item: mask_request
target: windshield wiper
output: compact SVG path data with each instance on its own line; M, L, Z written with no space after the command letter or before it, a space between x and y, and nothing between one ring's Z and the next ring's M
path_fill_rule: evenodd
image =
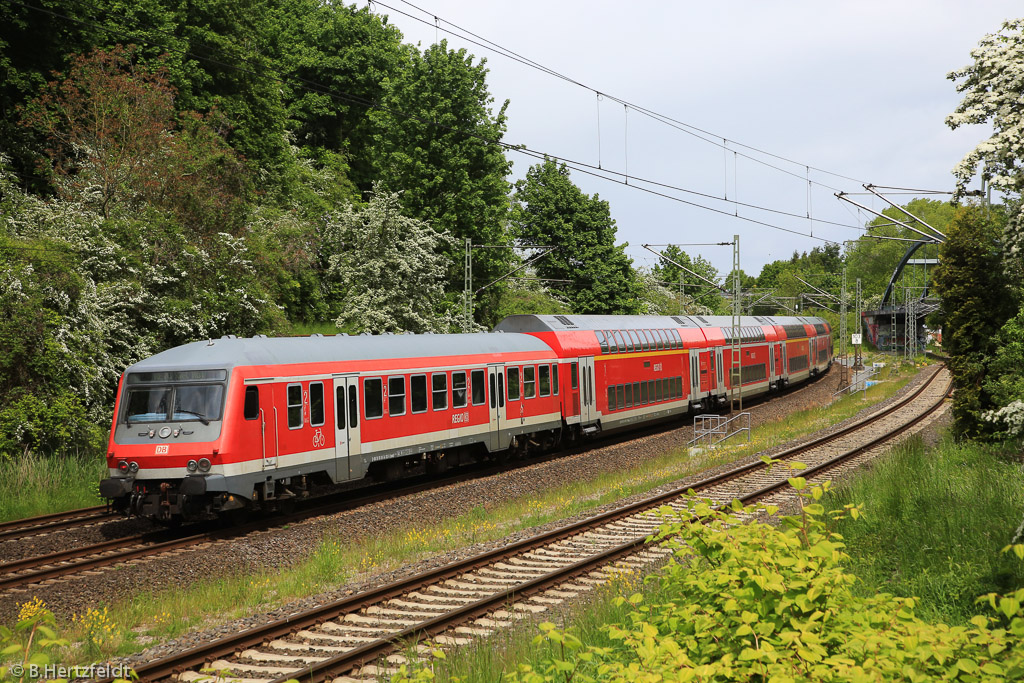
M185 413L193 415L198 417L201 422L205 425L209 425L210 423L209 419L205 415L201 413L189 410L179 408L175 410L175 413Z

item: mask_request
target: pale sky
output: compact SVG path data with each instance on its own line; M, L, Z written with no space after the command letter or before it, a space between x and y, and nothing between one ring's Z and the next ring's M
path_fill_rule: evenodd
M413 0L424 13L399 0L370 4L401 30L407 41L426 47L440 39L488 60L488 84L497 106L509 99L507 142L658 183L710 195L716 199L630 182L731 214L721 215L573 170L573 181L585 191L609 201L619 236L636 265L652 265L657 258L640 244L724 242L740 235L742 270L756 276L765 263L825 244L807 235L837 241L855 239L862 231L825 222L861 227L870 216L833 197L835 191L863 192L861 184L942 190L953 189L952 167L989 132L980 126L951 131L943 122L961 99L947 73L969 64L971 51L985 34L998 31L1003 21L1024 13L1020 2L966 0L823 2L622 2L567 0L496 2L484 0ZM589 90L533 69L446 32L451 23L587 86ZM708 132L716 145L657 122L608 98L598 103L595 90ZM682 247L709 259L723 275L731 269L731 247ZM517 179L536 161L517 153L508 153ZM733 217L738 215L801 233L788 233ZM735 205L735 201L794 214L790 216ZM854 195L854 200L880 210L885 203ZM399 14L397 10L427 19L429 25ZM913 197L890 195L901 204ZM744 144L786 160L751 151ZM783 169L775 170L742 154Z

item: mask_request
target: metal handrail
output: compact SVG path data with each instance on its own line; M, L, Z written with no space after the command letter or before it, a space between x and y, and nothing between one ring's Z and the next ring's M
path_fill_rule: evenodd
M746 432L748 443L751 439L750 412L742 412L725 419L723 415L711 414L702 414L694 417L694 431L696 436L687 443L687 448L698 442L704 442L711 446L716 445L742 432ZM730 432L728 426L732 422L745 417L746 425Z

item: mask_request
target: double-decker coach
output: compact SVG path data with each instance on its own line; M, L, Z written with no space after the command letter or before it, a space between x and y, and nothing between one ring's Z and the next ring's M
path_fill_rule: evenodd
M572 434L587 434L665 418L700 409L709 410L726 402L732 388L732 318L723 316L653 316L521 315L506 318L495 329L532 335L544 340L570 367L570 385L565 389L572 399L564 407L566 425ZM821 318L746 316L739 319L740 379L744 395L751 396L772 391L826 369L831 362L831 328Z

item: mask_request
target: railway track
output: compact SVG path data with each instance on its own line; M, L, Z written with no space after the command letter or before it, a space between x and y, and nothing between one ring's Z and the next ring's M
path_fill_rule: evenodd
M281 683L290 678L311 681L371 680L389 674L410 653L423 653L422 646L408 646L429 638L441 646L459 646L590 590L618 572L648 568L663 560L668 551L644 542L661 522L651 511L664 505L683 509L681 487L543 534L264 625L135 668L141 680L210 680L211 672L219 680L240 680L249 683ZM906 398L849 426L775 455L775 460L798 459L807 465L800 475L812 481L832 476L841 468L849 468L885 449L892 439L928 417L942 405L951 388L948 372L942 368ZM746 504L757 501L773 502L791 495L787 468L769 467L758 460L685 487L721 505L737 499Z
M106 505L96 506L0 523L0 542L45 533L98 523L117 518L108 509Z
M460 482L471 478L488 476L527 464L535 464L553 458L577 454L593 448L605 447L663 431L665 423L657 423L626 432L618 433L590 442L526 461L479 468L468 468L454 475L440 479L414 478L406 485L395 489L394 483L365 486L337 495L343 498L338 502L333 494L326 502L314 502L311 508L296 513L263 519L226 529L218 528L211 524L195 524L176 530L158 529L40 555L21 558L0 564L0 593L50 581L69 579L111 566L209 543L243 537L247 534L296 523L313 517L333 514L387 499ZM12 533L11 539L123 518L107 512L105 505L6 523ZM0 541L6 540L3 535L4 526L0 524ZM760 400L765 402L779 398L766 396Z

